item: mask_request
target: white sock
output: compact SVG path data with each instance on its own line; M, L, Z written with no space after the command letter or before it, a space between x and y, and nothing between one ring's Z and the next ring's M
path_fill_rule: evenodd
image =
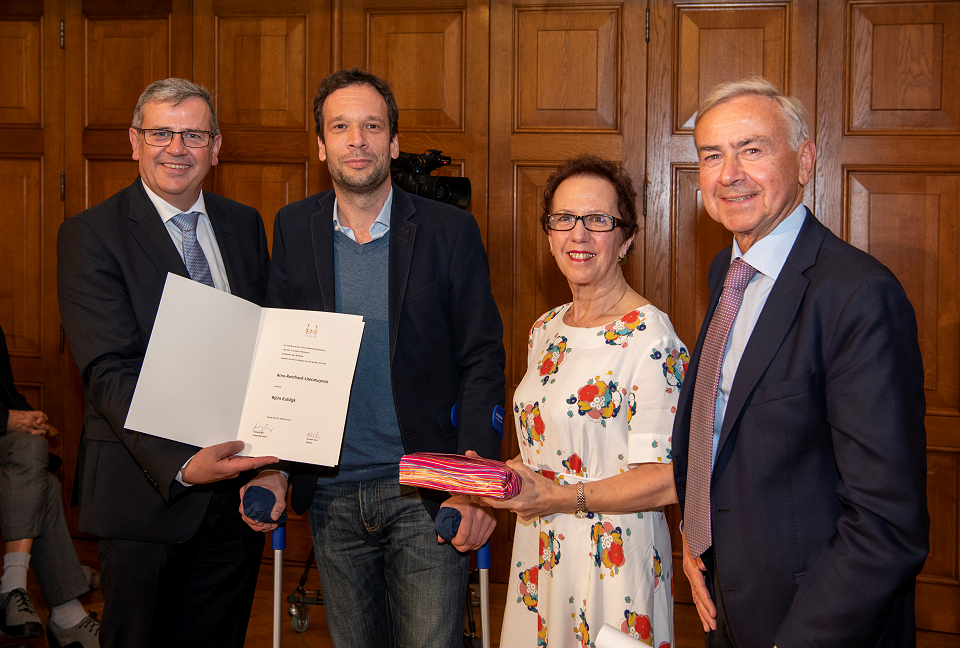
M51 608L50 620L58 627L64 629L68 629L77 625L88 616L86 611L78 600L75 598L61 605Z
M26 589L27 585L27 572L31 556L29 553L19 552L12 552L4 555L4 565L2 577L0 577L0 594L4 594L19 588Z

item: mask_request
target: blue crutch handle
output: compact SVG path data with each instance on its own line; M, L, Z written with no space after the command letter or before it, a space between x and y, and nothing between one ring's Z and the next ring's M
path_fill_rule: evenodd
M279 526L272 532L272 548L274 551L281 550L279 551L285 550L286 526Z

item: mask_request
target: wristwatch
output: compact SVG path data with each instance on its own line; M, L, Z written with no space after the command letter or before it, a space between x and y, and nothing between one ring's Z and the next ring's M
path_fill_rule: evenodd
M575 514L575 517L582 519L587 517L588 513L586 506L585 496L583 483L579 482L577 485L577 506Z

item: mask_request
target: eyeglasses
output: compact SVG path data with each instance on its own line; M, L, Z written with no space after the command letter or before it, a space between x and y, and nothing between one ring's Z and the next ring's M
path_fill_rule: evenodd
M142 133L147 144L158 147L165 147L171 144L175 135L180 135L184 146L190 148L202 148L207 147L210 143L213 133L206 131L175 131L164 129L143 129L137 128L138 132Z
M625 222L620 219L606 214L597 213L593 214L577 215L565 213L556 213L548 215L547 220L547 227L552 230L559 231L568 231L575 228L577 221L582 221L585 229L594 232L604 232L611 231Z

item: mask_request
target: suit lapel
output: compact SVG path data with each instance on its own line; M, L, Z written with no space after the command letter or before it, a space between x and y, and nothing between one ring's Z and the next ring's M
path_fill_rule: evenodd
M725 412L718 445L717 456L721 453L735 423L738 419L748 398L753 391L785 339L801 305L809 282L803 273L814 264L826 231L808 209L806 219L768 298L748 342L738 366Z
M415 209L407 194L394 185L389 235L390 239L389 260L389 332L390 360L392 364L397 341L399 317L403 303L412 259L417 226L408 220L415 214Z
M204 204L212 225L229 284L231 294L246 298L247 287L251 281L245 275L244 269L240 261L243 257L233 225L220 205L216 203L211 194L204 192Z
M335 196L334 191L329 191L321 195L318 210L311 215L310 225L321 304L312 303L307 297L307 308L332 312L336 311L335 297L333 207Z
M189 279L189 273L159 214L143 188L142 180L138 177L128 191L130 207L127 211L128 225L132 234L136 239L164 278L169 271Z

